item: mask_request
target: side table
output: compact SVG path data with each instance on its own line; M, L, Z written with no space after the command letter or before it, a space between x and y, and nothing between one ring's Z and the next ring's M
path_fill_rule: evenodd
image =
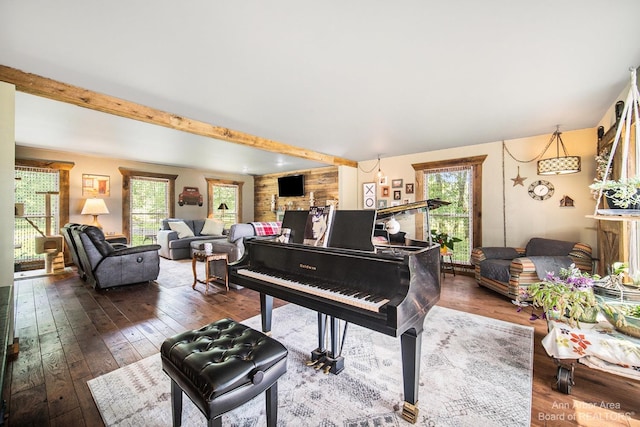
M193 252L192 263L192 268L194 279L192 289L195 289L196 284L199 282L206 285L205 294L209 293L208 292L209 283L214 281L219 278L210 274L210 263L216 261L224 261L225 265L225 276L224 278L226 290L229 291L228 276L227 264L228 262L228 253L208 253L204 251L198 250ZM196 264L197 261L201 261L205 263L205 276L204 280L197 279Z
M441 252L440 255L441 273L444 278L446 275L446 271L450 271L455 277L455 270L453 261L452 256L453 258L453 252L449 251Z

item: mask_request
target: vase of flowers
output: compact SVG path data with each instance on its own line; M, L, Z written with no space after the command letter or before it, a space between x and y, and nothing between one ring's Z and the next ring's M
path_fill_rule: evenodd
M431 230L431 238L433 242L439 244L441 252L445 253L449 250L453 250L455 242L459 242L463 240L456 237L452 236L445 232L439 232L436 230Z
M550 273L540 282L532 284L528 288L526 298L531 299L533 306L542 308L547 318L566 319L569 324L579 326L579 322L595 323L599 310L598 304L593 291L594 280L600 278L580 271L574 264L567 268L561 268L558 275Z

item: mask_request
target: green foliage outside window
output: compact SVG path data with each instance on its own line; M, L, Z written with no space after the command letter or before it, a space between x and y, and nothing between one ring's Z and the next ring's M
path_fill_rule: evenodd
M470 208L472 183L471 178L471 168L454 168L450 169L425 172L425 199L440 199L451 203L429 212L429 230L426 223L423 236L428 236L433 229L438 233L443 233L460 240L454 244L453 258L456 263L469 264L469 258L471 250L471 217L472 209Z

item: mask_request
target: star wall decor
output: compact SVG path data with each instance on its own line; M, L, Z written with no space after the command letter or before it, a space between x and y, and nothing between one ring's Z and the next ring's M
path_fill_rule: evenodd
M528 177L521 177L520 174L520 170L518 165L518 173L516 177L511 179L514 183L513 182L513 186L519 185L524 186L524 180Z

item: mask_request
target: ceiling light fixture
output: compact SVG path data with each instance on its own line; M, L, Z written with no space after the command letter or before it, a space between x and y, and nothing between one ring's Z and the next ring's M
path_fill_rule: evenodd
M381 170L380 166L381 162L380 157L378 154L377 163L378 169L377 176L379 180L383 175L382 171Z
M566 148L561 138L561 133L559 130L559 125L553 134L543 154L553 142L555 139L556 145L556 157L540 160L537 162L537 175L551 175L568 174L580 172L581 168L581 158L578 156L568 156ZM560 146L561 146L565 156L560 156Z

